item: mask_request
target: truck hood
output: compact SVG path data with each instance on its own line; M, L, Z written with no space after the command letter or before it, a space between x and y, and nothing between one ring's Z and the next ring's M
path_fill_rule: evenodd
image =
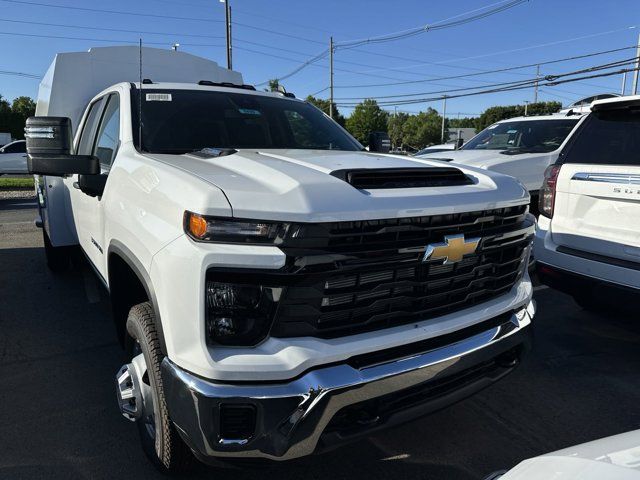
M442 162L374 153L314 150L247 150L226 156L210 158L203 158L190 154L179 155L147 154L156 160L188 172L219 188L227 197L235 217L246 218L312 222L406 217L480 210L516 205L528 202L528 194L519 183L508 177L483 170L460 166L461 170L472 178L474 185L443 187L360 190L330 173L337 170L399 168L442 167Z
M451 161L459 164L473 166L481 168L489 168L502 163L515 159L521 160L530 159L536 157L547 157L549 153L526 153L515 155L507 155L503 154L498 150L456 150L449 152L441 152L422 155L421 158L426 159Z

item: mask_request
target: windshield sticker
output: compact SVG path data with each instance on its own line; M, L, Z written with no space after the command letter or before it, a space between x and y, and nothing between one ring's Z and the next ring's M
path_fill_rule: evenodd
M261 112L257 110L253 109L248 109L240 108L238 111L241 113L246 115L261 116Z
M514 134L518 132L518 130L512 129L513 130L508 130L507 133L510 134Z
M146 96L146 101L172 101L172 94L166 93L147 93Z

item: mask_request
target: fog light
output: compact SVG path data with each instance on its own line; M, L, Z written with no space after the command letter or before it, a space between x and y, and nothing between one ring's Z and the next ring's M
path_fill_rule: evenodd
M262 286L206 281L206 292L207 336L209 341L217 344L242 346L249 345L255 345L265 338L270 328L281 289Z

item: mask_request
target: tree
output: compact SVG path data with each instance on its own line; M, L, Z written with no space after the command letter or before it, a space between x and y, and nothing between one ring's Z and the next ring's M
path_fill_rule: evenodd
M369 142L369 133L382 131L387 132L387 125L389 113L381 109L376 101L372 99L366 99L355 107L354 111L346 121L346 129L359 141L366 146Z
M328 115L329 115L330 111L330 101L327 99L322 99L314 97L310 95L306 97L306 101L312 104ZM333 119L339 124L344 127L345 125L345 119L343 115L339 111L335 103L333 103Z
M15 98L11 106L11 116L9 128L13 138L20 139L24 139L24 129L27 118L31 116L35 115L36 103L29 97L23 96Z
M270 92L277 92L280 84L278 79L272 79L268 81L268 88L265 89L265 91Z
M9 103L0 95L0 132L11 132L12 114L11 107Z
M478 122L478 117L465 117L460 119L454 118L448 119L449 127L452 128L476 128L477 120Z
M434 108L428 108L426 112L421 112L408 118L404 124L403 129L403 135L404 143L414 149L419 149L432 144L441 142L441 138L442 118Z
M509 106L496 106L488 108L478 119L476 129L479 131L499 121L520 116L524 116L525 109L524 105L511 105ZM554 113L561 109L562 105L560 102L539 102L528 105L527 112L529 116L544 115Z
M404 139L403 128L406 122L410 117L410 115L406 113L401 112L390 116L388 120L388 131L392 145L393 145L394 149L403 148L404 144Z

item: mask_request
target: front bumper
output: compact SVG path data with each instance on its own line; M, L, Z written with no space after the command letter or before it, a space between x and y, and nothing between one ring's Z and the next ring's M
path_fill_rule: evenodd
M200 378L183 370L166 358L162 364L162 376L167 404L171 418L184 440L201 460L217 457L258 457L276 460L286 460L304 456L385 427L415 418L455 402L487 386L513 369L530 342L530 324L536 310L532 301L526 308L503 315L461 331L414 344L352 358L343 363L312 370L288 382L260 383L218 383ZM252 433L244 438L225 438L221 433L224 420L222 411L229 406L251 407L254 411Z

